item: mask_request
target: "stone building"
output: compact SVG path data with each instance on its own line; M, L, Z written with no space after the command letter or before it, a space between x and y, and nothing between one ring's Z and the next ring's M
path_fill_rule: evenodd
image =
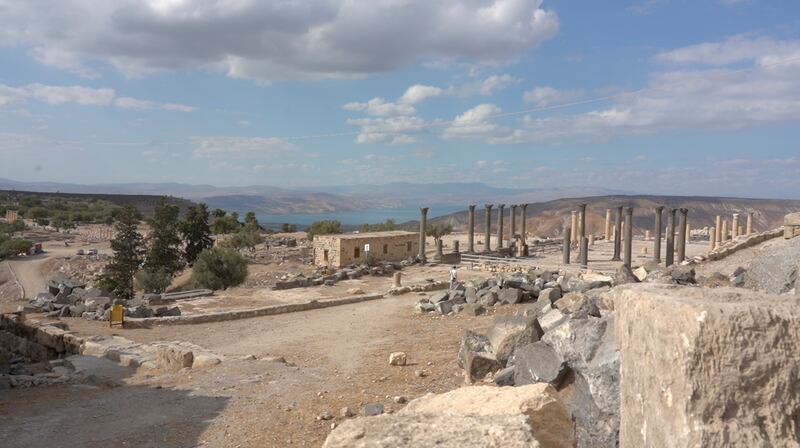
M418 233L403 231L384 231L382 232L375 232L329 235L319 235L314 237L314 261L317 266L337 269L366 259L368 253L377 260L394 261L399 261L416 256L419 251Z
M6 222L10 224L19 219L19 216L17 211L11 210L6 210Z

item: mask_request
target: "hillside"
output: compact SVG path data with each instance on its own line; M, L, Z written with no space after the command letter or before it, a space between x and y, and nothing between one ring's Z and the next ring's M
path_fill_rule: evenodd
M800 210L800 200L732 198L689 196L614 195L563 199L530 204L527 209L527 233L539 236L560 236L561 230L570 219L570 212L582 203L587 203L587 230L598 234L603 233L606 209L612 208L612 219L617 206L634 207L633 223L636 233L642 233L646 230L652 230L654 225L654 208L662 204L666 209L684 207L689 209L688 218L691 228L699 228L714 225L715 215L721 215L729 220L732 213L754 212L754 229L761 230L782 226L784 214ZM444 223L452 225L455 231L467 231L467 210L428 220L434 224ZM485 216L482 205L476 209L476 231L483 232ZM495 207L492 218L493 229L496 229L497 213ZM508 207L506 207L505 225L508 226ZM666 224L666 210L663 220Z
M177 205L183 211L194 203L188 200L169 196L151 195L103 194L91 193L93 194L48 192L19 191L15 190L0 190L0 197L6 198L0 205L4 208L10 208L21 211L24 217L26 208L37 207L53 207L61 210L79 212L103 205L119 206L132 205L145 217L152 216L155 208L163 200L170 204ZM61 205L52 205L59 202Z

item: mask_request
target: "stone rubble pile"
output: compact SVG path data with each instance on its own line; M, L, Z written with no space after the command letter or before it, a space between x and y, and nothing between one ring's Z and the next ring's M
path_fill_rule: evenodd
M330 274L323 275L322 273L311 277L300 274L283 276L273 287L274 290L281 290L321 285L330 286L334 285L339 281L351 279L356 279L366 275L379 276L390 275L406 266L412 262L405 260L401 262L378 262L376 266L358 265L352 265Z
M110 312L111 305L119 301L110 293L97 288L87 288L85 283L64 277L48 280L45 291L38 294L25 305L21 306L19 310L24 313L44 313L49 317L82 317L93 320L108 320ZM163 300L162 295L147 294L142 297L124 303L124 316L136 318L178 316L182 313L177 306L157 306L168 302ZM206 294L201 290L201 296Z
M677 285L695 285L695 271L691 266L674 265L667 268L648 263L634 272L623 266L612 277L589 272L578 275L566 275L532 270L523 277L501 277L465 287L464 305L458 304L460 292L445 297L440 293L417 303L416 308L425 312L433 305L433 312L453 311L453 307L470 305L493 306L500 304L520 304L513 314L497 316L485 335L468 330L463 335L457 359L468 383L487 381L500 386L523 386L533 384L546 384L553 387L573 423L578 447L616 446L620 426L619 407L619 354L614 335L615 319L613 285L643 283Z
M20 357L6 358L0 355L0 390L15 388L25 388L66 384L92 384L96 382L96 378L76 369L68 359L57 359L32 363L25 359Z

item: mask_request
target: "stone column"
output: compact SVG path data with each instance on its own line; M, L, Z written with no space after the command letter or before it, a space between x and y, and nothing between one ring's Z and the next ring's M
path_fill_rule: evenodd
M428 208L420 208L421 215L420 219L419 250L419 258L422 262L426 262L426 242L427 220L427 216Z
M711 227L708 232L709 236L709 251L713 251L715 249L716 245L716 229L715 227Z
M716 215L716 220L715 224L716 230L716 246L720 246L719 245L722 241L722 220L720 215Z
M685 260L686 256L685 252L686 248L687 228L687 219L688 209L684 208L680 208L678 235L677 262L679 263Z
M468 218L468 253L475 253L474 242L475 218L475 211L476 205L469 205Z
M578 236L579 238L580 256L581 263L584 267L587 263L588 257L588 244L584 244L586 237L586 215L586 204L580 204L578 208L579 216L579 232Z
M521 240L523 245L527 244L526 243L526 211L528 204L521 204L521 225L520 223L521 229Z
M562 264L570 264L570 251L571 243L570 239L571 235L571 228L569 225L564 228L563 234L562 259Z
M622 229L623 207L618 205L617 209L615 227L616 229L614 243L614 253L611 261L621 261L621 253L620 251L621 247Z
M589 234L588 239L588 244L590 247L594 245L595 241L595 235L593 234Z
M728 238L728 225L727 220L723 220L722 223L722 229L721 242L726 242Z
M686 240L687 242L691 241L691 226L687 219L686 232L686 236L687 234Z
M653 260L660 263L661 259L661 251L662 229L662 218L663 206L656 206L655 209L655 224L654 231L655 235L653 249Z
M738 238L739 234L739 214L737 213L733 213L732 216L732 222L731 227L732 239L734 239Z
M633 207L627 207L625 211L625 234L624 257L623 264L629 268L632 266L632 233L633 227L632 223Z
M497 248L498 250L503 248L504 218L504 210L505 204L498 204L498 226L497 233L498 239Z
M510 247L515 238L516 233L516 217L517 205L515 204L510 206L510 221L509 244Z
M440 238L436 240L436 247L435 260L439 262L441 262L441 261L443 257L443 242L441 238Z
M402 274L400 271L396 271L393 276L393 287L397 288L401 287L401 282Z
M460 245L459 240L455 240L453 243L453 253L455 254L459 254L460 252Z
M485 241L484 252L489 253L491 250L491 210L493 206L492 204L485 204Z
M753 214L754 213L750 212L747 214L746 223L746 235L749 235L753 233Z
M604 233L605 239L606 241L610 241L612 236L611 211L611 209L607 209L606 212L605 222Z
M676 209L671 209L668 211L667 224L666 249L666 256L665 265L668 266L672 265L674 263L675 241L675 219Z
M651 237L651 233L650 230L645 230L645 238L644 236L645 241L650 241Z
M571 231L570 238L571 242L576 242L577 240L578 222L577 215L578 211L572 211L571 214L571 227L570 225Z

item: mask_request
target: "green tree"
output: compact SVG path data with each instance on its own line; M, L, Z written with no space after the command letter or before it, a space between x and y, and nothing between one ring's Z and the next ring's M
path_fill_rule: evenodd
M226 215L225 210L217 209L212 212L213 220L211 225L211 229L214 234L227 234L236 232L240 229L241 225L238 220L238 215L234 213L230 215Z
M365 224L360 227L360 232L368 232L387 231L396 230L397 228L395 221L392 219L387 219L384 223L372 224Z
M181 239L179 235L179 208L162 201L155 209L153 218L149 222L151 229L149 237L149 247L144 266L147 271L154 273L162 270L172 277L184 267L183 256L181 248Z
M225 217L227 213L225 210L218 208L213 210L212 215L215 219L222 218L224 218Z
M244 226L260 230L262 229L258 221L254 212L250 211L246 213L244 221Z
M202 203L195 206L189 207L185 217L181 224L181 231L185 244L184 257L188 264L192 264L200 253L204 250L213 246L213 242L210 237L209 214L207 206Z
M149 271L145 269L141 269L135 276L135 284L145 292L148 293L162 293L168 288L172 280L172 276L163 270Z
M251 252L255 252L255 246L263 242L264 239L259 230L249 227L244 227L238 232L234 234L224 242L224 246L237 250L248 248Z
M116 227L116 236L111 242L111 248L114 254L111 262L107 264L100 282L100 287L112 291L116 297L128 300L133 297L134 289L134 276L142 265L146 251L144 239L138 231L139 220L136 210L131 206L126 206L118 216Z
M29 240L13 238L14 239L6 239L0 242L0 259L2 259L20 254L21 253L28 253L33 245L33 243Z
M337 234L342 233L341 227L341 223L336 220L324 220L322 221L317 221L312 223L306 230L308 239L313 240L314 236L318 235Z
M292 233L297 231L297 227L295 224L285 223L283 223L281 228L282 232L287 233Z
M452 233L452 226L448 224L449 225L439 224L432 224L434 225L429 224L427 227L426 234L428 236L432 236L437 241L446 235Z
M212 248L203 251L198 257L193 267L192 282L196 286L213 290L226 289L230 287L238 285L245 281L248 272L246 260L237 252L231 249L225 248Z

